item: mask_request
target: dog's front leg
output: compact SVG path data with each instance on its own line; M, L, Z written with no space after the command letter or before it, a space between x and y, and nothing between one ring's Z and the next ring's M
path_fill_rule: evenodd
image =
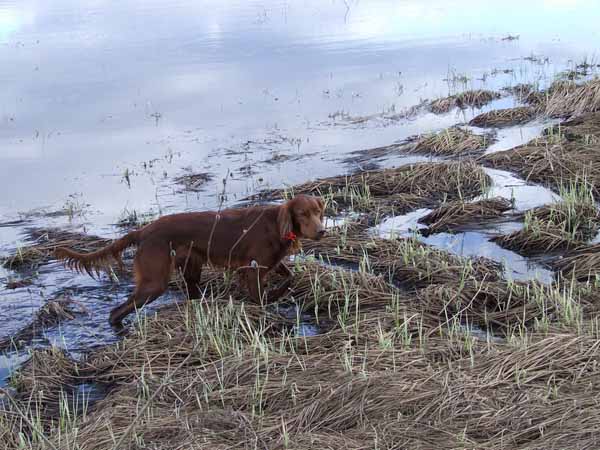
M280 275L287 278L292 278L293 274L284 262L280 262L275 269L276 272Z
M268 296L269 303L270 302L276 301L288 291L292 282L293 274L287 266L282 262L277 264L274 271L285 278L277 287L269 291Z

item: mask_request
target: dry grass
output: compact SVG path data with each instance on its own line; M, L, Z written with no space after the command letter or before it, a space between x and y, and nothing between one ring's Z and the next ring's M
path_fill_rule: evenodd
M569 142L562 144L549 144L545 145L543 141L538 140L516 148L483 156L479 161L486 165L496 168L512 171L517 173L530 182L539 183L550 187L557 191L570 180L585 179L593 189L594 196L598 197L600 182L600 156L595 146Z
M206 184L212 180L214 176L208 173L190 173L183 175L179 176L173 179L174 183L182 186L182 191L187 192L199 192L203 190Z
M503 88L503 91L507 92L507 93L516 97L517 101L528 104L535 103L536 101L536 96L539 92L537 86L533 84L528 84L520 83L513 86Z
M558 81L553 83L545 93L545 100L542 105L544 114L550 117L559 117L578 116L592 112L600 111L600 78L596 78L582 83L577 83L573 81Z
M570 204L566 202L541 207L527 213L525 217L525 223L523 229L508 235L498 237L493 240L503 247L513 250L526 255L538 255L567 250L582 246L586 241L594 237L598 231L600 223L598 211L593 201L589 203Z
M576 118L565 121L553 127L548 128L544 132L545 136L548 136L585 144L595 145L600 144L600 113L589 113Z
M419 220L419 223L428 225L427 234L449 231L456 231L465 226L481 223L487 219L497 218L502 216L504 213L512 208L511 202L506 199L498 197L498 198L485 199L474 202L468 202L456 201L441 206Z
M471 90L435 100L429 103L429 110L436 114L443 114L448 112L454 108L458 108L465 109L469 107L476 108L481 108L492 101L501 97L501 95L495 92L486 90Z
M494 141L492 137L488 135L475 134L470 130L457 127L452 127L436 133L432 133L416 137L413 146L406 147L409 153L418 153L439 156L456 156L483 153L488 146Z
M582 246L563 256L554 263L554 268L562 274L564 278L577 280L583 282L592 282L597 286L600 279L600 244L594 244L596 245Z
M337 320L338 326L322 336L271 335L260 308L229 301L227 285L214 285L213 295L203 300L165 308L154 318L139 321L136 331L119 343L95 351L78 363L56 350L36 352L14 379L17 395L13 406L0 412L0 432L5 448L102 450L116 448L190 449L266 448L270 449L351 448L481 448L498 449L595 448L599 442L593 430L599 419L596 406L600 361L597 330L579 334L549 327L540 334L516 327L504 344L478 338L463 329L451 316L473 323L497 324L535 322L541 310L550 318L562 315L568 304L557 298L558 290L519 284L508 286L497 282L467 283L462 287L429 286L417 297L407 297L376 277L309 266L298 274L297 297L328 319ZM81 382L93 382L109 386L108 396L90 407L75 411L76 402L65 400Z
M593 186L585 179L574 178L566 185L562 185L559 189L561 201L533 209L524 214L524 223L522 229L508 235L498 237L493 240L500 245L526 255L538 255L571 249L582 245L596 235L600 226L600 215L594 197Z
M372 224L383 216L403 213L419 207L434 206L440 202L473 198L483 193L490 184L490 180L481 167L471 161L459 162L421 163L389 169L366 171L350 175L325 178L295 186L285 190L277 190L265 192L252 198L280 199L299 194L309 194L321 196L326 200L328 214L336 214L345 209L366 213L365 220Z
M485 259L472 259L460 258L422 243L413 238L403 239L382 239L370 237L363 231L349 232L344 228L332 232L319 242L306 241L303 246L305 252L314 255L327 262L364 269L382 276L397 285L408 287L423 287L431 283L441 284L448 283L455 283L459 280L471 278L493 280L497 279L500 268L497 264Z
M487 128L493 127L498 128L519 125L532 121L537 115L536 111L533 107L524 106L504 109L494 110L480 114L474 118L469 123L469 125L478 127Z

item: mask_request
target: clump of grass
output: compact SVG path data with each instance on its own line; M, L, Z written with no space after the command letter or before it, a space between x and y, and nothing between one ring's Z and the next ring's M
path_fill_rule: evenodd
M418 222L429 226L425 234L431 234L439 232L456 231L468 224L477 224L487 219L499 217L512 208L510 200L498 197L471 202L455 201L441 206L420 219Z
M560 189L561 201L553 204L537 208L525 214L523 229L505 236L499 236L493 240L500 245L527 255L545 254L551 252L568 250L579 246L596 235L600 225L600 214L596 206L592 189L586 180L575 180Z
M534 98L529 96L534 95L539 91L537 85L529 83L520 83L515 85L506 87L501 89L511 95L515 96L519 102L528 103Z
M298 185L286 190L275 190L262 193L258 198L285 198L298 194L310 194L320 196L327 200L328 214L338 214L341 209L347 208L365 213L372 219L386 215L405 212L414 208L435 205L439 202L473 198L482 194L490 183L490 179L482 168L472 161L462 161L458 162L422 163L407 165L396 168L359 172L351 175L326 178Z
M174 182L182 186L184 192L201 192L205 185L209 182L214 178L211 174L202 172L200 173L191 173L179 176L173 179Z
M483 128L496 127L498 128L519 125L529 122L536 117L536 112L534 108L526 106L518 107L503 109L489 111L481 114L472 119L469 123L470 126L482 127Z
M483 258L477 259L468 259L458 257L420 242L416 238L398 239L382 239L370 237L363 231L350 236L343 236L344 230L339 230L330 234L318 242L305 242L303 246L305 252L314 254L325 261L357 268L365 268L368 272L377 274L398 285L413 287L423 287L430 283L450 283L466 278L473 277L477 279L497 279L500 269L499 265Z
M421 153L439 156L451 156L482 153L493 141L492 136L476 134L470 130L457 127L452 127L436 133L426 134L415 138L413 145L407 148L408 152Z
M559 135L569 141L594 145L600 144L600 113L588 113L581 116L562 122L543 131L546 136L554 136Z
M159 215L153 211L151 211L144 213L140 213L134 209L132 210L126 209L122 212L121 216L117 222L116 225L121 228L131 229L134 228L139 228L157 219Z
M469 107L474 108L481 108L492 101L501 97L500 93L486 90L471 90L435 100L429 103L429 110L436 114L443 114L448 112L454 108L458 108L465 109Z
M562 140L561 137L546 136L542 139L537 139L526 144L513 149L485 155L478 160L484 164L496 168L512 171L517 173L529 181L546 185L558 192L570 180L585 179L590 186L595 197L599 197L598 186L600 186L600 157L595 146L574 142L553 143Z
M558 117L577 116L591 112L600 111L600 78L596 78L582 83L577 83L573 81L557 81L553 83L545 93L546 98L543 104L543 113L550 117Z
M596 289L600 284L600 244L582 245L566 254L554 262L554 267L564 278L589 283Z

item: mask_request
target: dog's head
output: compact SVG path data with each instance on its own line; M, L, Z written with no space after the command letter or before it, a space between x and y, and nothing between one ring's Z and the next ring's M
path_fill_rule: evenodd
M323 221L325 205L322 198L304 195L298 195L280 206L278 218L278 222L280 234L284 239L292 233L300 238L302 237L314 240L319 240L324 236L325 232Z

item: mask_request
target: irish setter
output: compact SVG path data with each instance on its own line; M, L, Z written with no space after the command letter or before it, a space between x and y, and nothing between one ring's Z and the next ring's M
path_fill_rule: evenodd
M225 268L238 270L251 298L258 302L265 299L264 287L267 276L273 269L287 278L267 296L269 301L276 300L288 289L292 274L282 261L284 257L299 248L297 239L304 238L318 240L326 233L323 224L324 204L321 198L303 195L298 196L278 206L259 206L237 209L229 209L219 212L199 212L175 214L162 217L138 230L131 232L102 249L91 253L79 253L67 248L57 248L55 254L58 259L65 261L68 267L91 274L106 266L111 257L121 264L120 253L129 246L138 245L134 261L135 290L128 300L111 311L109 321L113 326L120 326L123 318L136 309L155 300L167 290L173 269L180 270L187 286L189 298L196 298L200 295L199 284L203 265L208 264Z

